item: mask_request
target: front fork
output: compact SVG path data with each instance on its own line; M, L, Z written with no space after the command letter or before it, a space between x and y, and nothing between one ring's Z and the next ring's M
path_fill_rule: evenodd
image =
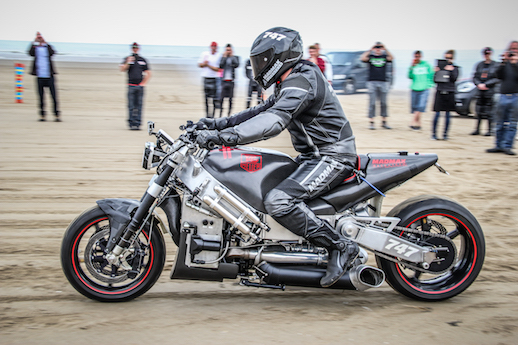
M140 204L137 208L132 218L122 232L112 239L106 249L107 254L106 257L107 261L111 264L117 265L119 261L119 258L123 251L129 247L136 235L138 235L143 227L144 218L148 215L153 204L163 191L168 180L174 169L172 162L168 162L165 166L162 172L151 184L142 198Z

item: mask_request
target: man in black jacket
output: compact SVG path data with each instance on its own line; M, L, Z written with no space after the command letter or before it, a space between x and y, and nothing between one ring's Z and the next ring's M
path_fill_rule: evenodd
M223 102L224 98L228 98L229 106L228 115L230 116L232 108L232 102L234 91L235 69L239 67L239 56L234 56L232 46L229 44L227 44L226 49L221 58L219 67L222 71L222 82L221 86L220 107L220 117L222 116L223 106Z
M502 61L497 70L496 75L501 81L501 93L496 115L496 146L486 151L492 153L502 152L509 155L517 154L512 150L517 130L518 114L518 41L512 41L508 50L502 55Z
M358 254L359 248L355 242L345 237L326 221L318 218L305 202L322 194L336 186L351 175L357 160L355 140L351 127L333 90L317 66L311 62L302 60L303 52L302 41L297 31L278 27L266 31L259 35L252 46L250 58L256 81L265 89L275 84L274 94L267 99L264 103L225 118L199 120L210 129L202 130L198 135L198 143L203 147L210 147L209 143L230 146L250 143L274 137L287 128L290 133L294 147L300 154L297 159L299 165L298 169L265 196L264 205L269 214L280 224L294 233L305 238L316 246L326 248L329 254L327 272L320 282L323 287L331 286L343 275Z
M51 45L45 41L40 32L37 32L36 37L29 49L28 54L34 57L31 74L37 76L38 91L40 102L40 121L45 121L44 96L44 89L45 87L49 88L54 104L55 121L60 122L61 120L58 108L57 93L56 91L54 75L57 74L53 65L51 57L55 54L55 52Z
M489 46L481 50L485 60L480 62L476 65L473 82L478 88L476 108L477 120L476 128L470 135L476 135L480 134L480 126L483 119L487 119L488 123L488 130L485 135L490 137L491 131L493 99L499 80L496 76L496 70L498 67L498 63L490 58L493 51Z

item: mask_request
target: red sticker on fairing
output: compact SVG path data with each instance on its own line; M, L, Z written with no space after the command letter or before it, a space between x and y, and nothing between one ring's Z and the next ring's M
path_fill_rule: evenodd
M406 159L373 159L372 162L373 168L392 168L397 167L406 166Z
M240 167L246 171L250 173L252 173L262 169L262 156L260 155L245 154L241 154L241 160Z

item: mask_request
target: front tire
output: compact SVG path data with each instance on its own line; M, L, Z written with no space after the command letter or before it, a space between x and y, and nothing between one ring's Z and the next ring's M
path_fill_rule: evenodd
M153 286L159 277L164 267L166 250L164 240L155 222L150 233L149 223L143 229L141 233L133 243L124 256L126 267L109 264L104 257L104 249L109 239L110 227L107 215L97 206L86 211L74 220L67 229L64 236L61 249L61 256L62 268L68 280L75 289L86 297L103 302L115 302L131 300L143 294Z
M453 256L445 260L452 263L446 271L437 270L437 273L423 272L410 268L400 261L398 263L376 256L377 264L385 273L388 284L397 291L410 298L427 301L438 301L447 299L459 294L469 287L475 280L482 268L485 255L485 241L481 227L473 215L461 205L451 200L435 196L420 196L406 201L395 207L387 216L401 218L399 226L420 230L440 233L449 237L453 242L456 250L448 252Z

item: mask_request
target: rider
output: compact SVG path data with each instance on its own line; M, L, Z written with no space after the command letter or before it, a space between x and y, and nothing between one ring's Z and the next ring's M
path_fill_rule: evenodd
M299 168L265 196L264 203L267 212L279 223L297 235L302 236L317 246L326 248L330 252L326 275L319 281L323 287L331 286L343 275L358 254L358 245L335 230L328 222L317 217L305 202L316 197L333 188L351 175L357 160L355 140L351 127L333 90L317 66L308 61L302 60L303 52L302 41L298 32L287 28L275 27L260 34L255 40L251 49L250 57L255 79L265 90L275 83L275 91L264 103L227 117L215 119L201 119L197 126L205 126L209 128L199 132L197 140L200 146L208 148L212 143L220 145L233 146L240 144L246 144L274 137L287 128L291 135L293 147L301 154L297 157Z

